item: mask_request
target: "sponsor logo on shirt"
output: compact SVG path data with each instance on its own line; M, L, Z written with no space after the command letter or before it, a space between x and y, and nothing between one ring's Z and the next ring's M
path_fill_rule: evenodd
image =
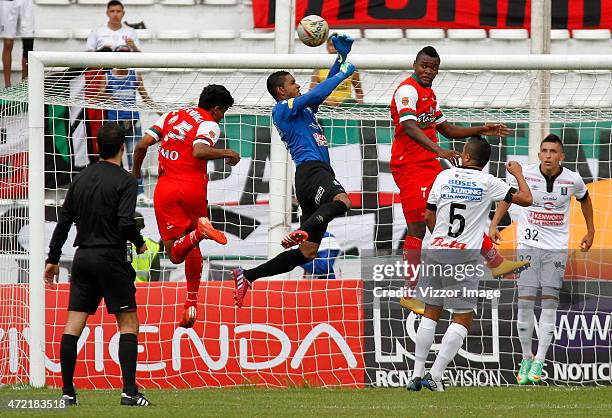
M564 219L564 214L528 211L528 222L534 225L551 226L559 226L563 225Z
M435 115L433 111L429 112L431 113L423 113L419 114L417 118L417 122L421 124L430 124L434 122L435 120Z
M528 180L536 182L541 182L542 180L538 178L531 177L525 176L525 179Z
M466 243L460 242L454 239L451 241L446 239L442 237L433 238L430 244L431 247L447 248L452 249L457 249L464 250L468 247Z
M568 192L568 187L561 187L561 195L563 196L567 196Z
M407 106L409 103L409 98L407 97L403 97L401 100L401 102L403 106Z
M479 187L471 187L458 185L448 184L443 186L441 192L441 198L445 199L454 200L481 201L482 199L483 189Z
M313 136L318 146L327 146L327 140L325 135L320 133L313 133Z

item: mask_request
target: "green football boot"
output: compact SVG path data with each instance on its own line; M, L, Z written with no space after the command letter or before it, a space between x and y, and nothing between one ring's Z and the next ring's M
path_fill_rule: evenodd
M540 383L542 374L542 370L544 365L544 362L536 359L532 362L531 367L528 374L528 378L531 382L536 383Z
M528 383L529 381L528 374L530 371L532 364L532 360L530 359L523 359L520 364L520 368L518 373L517 376L517 383L520 385L524 385Z

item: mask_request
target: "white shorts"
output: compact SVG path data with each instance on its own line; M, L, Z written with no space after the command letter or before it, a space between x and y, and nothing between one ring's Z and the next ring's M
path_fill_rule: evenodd
M34 37L34 25L33 0L18 0L8 1L4 0L0 2L0 38L30 38Z
M520 273L518 280L518 286L528 286L537 288L544 287L561 288L565 272L567 259L568 255L566 250L548 250L530 247L518 244L517 249L517 253L519 260L526 260L530 261L530 267Z

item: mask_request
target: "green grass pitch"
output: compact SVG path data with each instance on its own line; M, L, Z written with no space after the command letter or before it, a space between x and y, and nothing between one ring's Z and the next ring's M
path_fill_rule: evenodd
M403 389L329 389L307 388L273 389L247 388L185 390L149 390L143 391L154 405L148 408L119 406L119 392L115 390L81 390L79 394L80 406L59 411L45 410L28 410L10 411L6 406L9 399L57 399L61 391L52 389L22 389L8 388L0 389L0 416L48 416L111 417L116 418L125 416L144 417L198 417L202 416L237 417L269 416L280 417L366 416L397 417L515 417L520 416L539 417L612 417L612 386L604 387L585 387L559 388L539 387L481 388L450 388L446 393L434 393L427 391L412 394Z

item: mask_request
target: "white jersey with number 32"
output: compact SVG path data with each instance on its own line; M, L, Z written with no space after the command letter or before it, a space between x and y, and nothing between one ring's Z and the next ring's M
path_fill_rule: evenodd
M483 235L487 227L489 211L493 202L511 199L510 186L503 181L478 169L456 167L441 172L437 177L431 189L428 199L428 209L436 211L436 223L427 248L436 249L480 250L483 240Z
M568 249L571 196L575 196L579 201L587 197L588 192L584 182L579 174L563 167L557 176L550 177L546 176L541 172L539 163L524 167L523 172L525 179L531 190L533 198L533 204L528 207L518 207L517 241L519 245L545 249ZM511 176L510 184L516 184L516 179Z

